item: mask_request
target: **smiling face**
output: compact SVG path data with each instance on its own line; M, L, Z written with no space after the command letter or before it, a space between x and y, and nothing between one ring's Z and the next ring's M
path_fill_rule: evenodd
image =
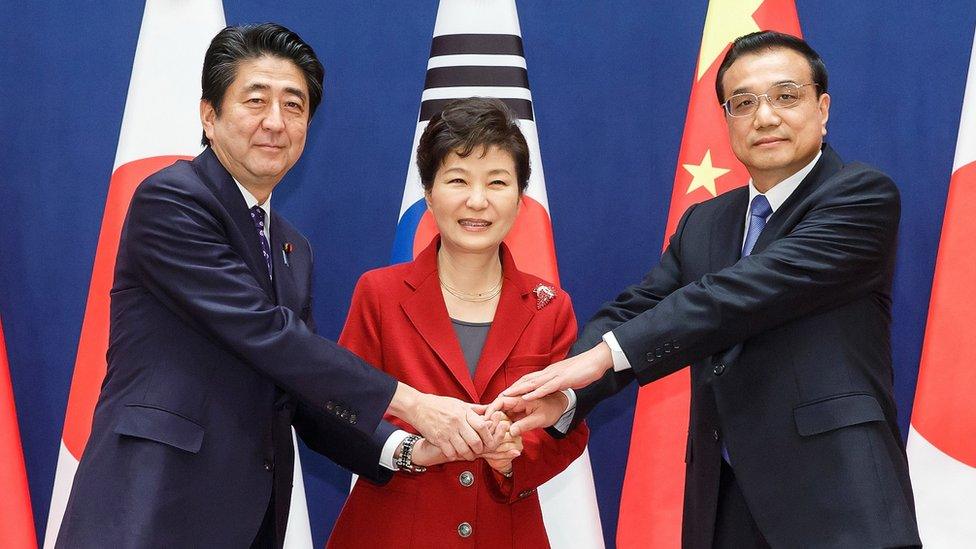
M441 235L441 245L453 252L494 254L512 226L519 210L520 200L515 163L511 154L491 145L486 151L483 147L477 147L465 158L453 152L446 156L436 173L430 190L426 195L426 200Z
M309 118L307 85L300 69L291 61L277 57L265 56L241 61L234 80L225 92L219 116L209 101L201 101L201 118L206 135L216 156L235 179L257 196L261 194L266 196L296 162L303 151Z
M757 189L764 192L800 170L814 158L819 150L826 132L830 101L829 95L824 93L818 99L815 86L807 86L801 89L799 102L791 107L773 108L765 98L760 98L758 110L752 115L738 118L726 115L732 149L736 156L747 168ZM780 48L745 55L734 62L724 74L722 84L727 98L737 93L764 94L772 85L789 82L801 85L812 82L811 66L802 55L790 49Z

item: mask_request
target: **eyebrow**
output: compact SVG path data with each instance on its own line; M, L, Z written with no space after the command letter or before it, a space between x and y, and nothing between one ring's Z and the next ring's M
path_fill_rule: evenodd
M248 85L245 89L245 94L254 91L270 91L271 86L265 83L257 82ZM297 88L291 86L284 88L285 92L299 97L304 101L308 100L305 92Z
M501 168L495 168L497 169L493 169L488 172L489 175L499 174L503 174L510 175L510 173L507 169Z
M791 79L786 79L774 83L769 86L770 87L776 86L789 83L798 84L797 80ZM741 93L750 93L747 88L742 87L734 89L731 95L735 95Z

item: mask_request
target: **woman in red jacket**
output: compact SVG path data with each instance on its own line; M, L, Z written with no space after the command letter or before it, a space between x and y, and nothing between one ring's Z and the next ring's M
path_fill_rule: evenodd
M418 144L417 161L426 200L440 234L414 261L366 272L358 282L340 342L369 362L421 391L455 397L469 402L490 403L497 394L523 375L563 358L577 334L570 296L546 281L518 270L503 240L514 223L529 176L529 151L512 111L498 99L472 98L452 102L431 119ZM359 479L335 524L328 546L337 548L380 547L549 547L536 489L580 456L588 436L584 425L559 441L538 430L513 439L509 434L498 448L473 460L436 464L419 474L399 470L388 484L381 486ZM413 463L445 462L431 446L419 441ZM416 432L411 426L391 418L405 431ZM509 424L501 421L498 436Z

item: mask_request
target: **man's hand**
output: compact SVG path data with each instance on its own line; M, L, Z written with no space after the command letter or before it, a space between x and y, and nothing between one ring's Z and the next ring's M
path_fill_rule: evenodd
M576 356L552 364L542 370L528 374L524 376L503 392L503 396L514 397L520 396L527 401L537 399L561 390L572 388L577 389L584 387L601 378L607 370L613 367L611 351L604 341L593 348Z
M469 404L454 398L421 393L404 383L399 383L389 408L391 414L407 422L417 429L428 441L438 447L449 460L464 459L473 461L478 453L494 450L497 444L493 436L494 424L482 415L485 411L486 406Z
M496 410L503 410L507 415L515 420L509 428L509 434L514 437L520 437L525 432L554 425L564 413L568 404L568 398L561 392L557 392L534 400L526 400L521 397L508 397L501 395L489 405L486 414L491 415Z
M411 460L413 464L427 467L444 463L450 461L439 448L422 437L414 445L411 456Z

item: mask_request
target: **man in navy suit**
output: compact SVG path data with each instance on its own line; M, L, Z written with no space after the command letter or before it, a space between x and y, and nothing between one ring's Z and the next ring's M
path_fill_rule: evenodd
M718 71L716 91L725 114L733 152L751 174L750 184L687 209L659 263L639 282L602 307L585 327L569 358L515 383L497 404L525 416L512 427L513 432L556 424L549 432L557 437L582 420L597 403L635 380L644 385L690 364L692 386L682 544L691 548L812 547L878 548L919 545L911 486L893 398L890 335L892 277L900 208L898 189L887 176L863 164L847 164L823 141L830 106L824 62L803 40L775 32L758 32L736 39ZM565 414L567 399L559 391L574 388L575 408Z
M351 470L379 482L388 479L406 435L381 420L387 411L413 425L448 456L470 457L493 444L490 424L460 400L421 394L374 368L332 342L315 335L311 311L312 252L305 238L269 206L273 189L302 154L308 123L322 96L323 69L311 48L292 32L275 24L226 28L213 39L204 61L200 111L206 150L191 162L179 162L146 179L134 193L121 238L112 293L108 369L95 411L91 435L77 471L58 539L58 547L280 547L284 541L293 472L292 424L310 446Z

